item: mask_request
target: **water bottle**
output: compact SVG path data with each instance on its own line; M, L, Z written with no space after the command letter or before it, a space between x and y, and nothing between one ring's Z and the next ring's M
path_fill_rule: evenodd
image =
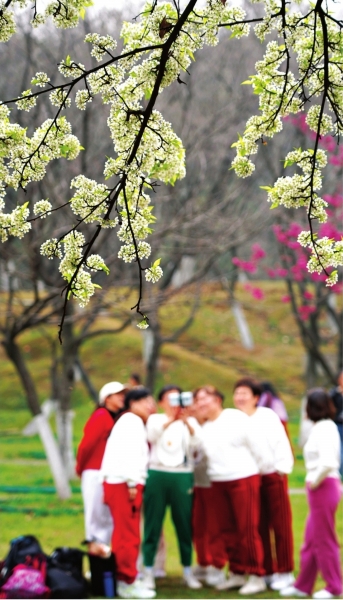
M114 589L113 574L111 571L107 571L103 573L103 581L104 593L106 598L114 598Z

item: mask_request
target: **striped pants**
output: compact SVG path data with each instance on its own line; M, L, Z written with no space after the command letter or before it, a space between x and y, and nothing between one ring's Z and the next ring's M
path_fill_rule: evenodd
M265 570L268 575L275 573L287 573L292 572L294 568L293 549L292 518L290 501L288 493L288 483L286 475L280 475L275 472L270 474L262 475L261 480L261 504L260 533L262 540L264 552L264 564Z
M213 495L212 500L212 511L215 511L216 517L217 530L212 530L209 548L212 558L221 553L222 543L224 545L230 565L230 569L233 573L242 574L251 574L262 576L266 573L263 566L263 546L259 532L260 510L260 475L255 475L232 481L226 481L212 482Z

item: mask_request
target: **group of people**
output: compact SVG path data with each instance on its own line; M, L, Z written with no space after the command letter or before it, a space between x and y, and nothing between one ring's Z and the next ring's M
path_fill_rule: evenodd
M248 596L264 591L268 585L283 596L304 597L312 593L318 569L326 582L326 588L313 595L317 598L331 598L342 593L342 578L334 519L340 496L340 437L333 418L333 407L329 396L320 388L308 392L306 413L314 424L304 449L306 480L310 509L301 556L300 572L296 581L294 577L292 518L287 479L293 467L293 454L287 431L287 412L269 384L260 384L247 376L236 382L233 392L233 408L223 408L224 395L212 385L201 386L192 393L184 392L176 385L165 386L160 392L156 403L149 390L139 384L130 389L118 382L107 383L99 392L99 405L86 424L77 455L77 471L81 478L85 512L86 539L90 553L105 557L112 550L116 560L118 595L123 598L153 598L155 594L156 555L163 544L163 521L168 505L176 532L185 585L192 589L200 589L203 582L220 590L238 589L240 594ZM191 568L193 544L197 555L197 565ZM138 571L139 551L144 566ZM141 540L141 516L143 516L143 532Z

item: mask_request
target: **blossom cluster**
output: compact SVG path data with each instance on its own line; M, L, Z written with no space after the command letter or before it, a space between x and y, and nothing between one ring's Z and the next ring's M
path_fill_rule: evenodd
M154 219L149 192L157 181L171 184L185 176L185 151L181 140L173 130L172 126L154 106L158 94L178 79L195 58L195 53L206 44L213 46L218 43L220 26L229 30L233 39L248 35L250 26L242 6L230 6L222 0L209 0L193 10L183 22L175 3L149 0L138 18L122 25L123 48L120 56L112 55L118 43L109 35L87 33L85 40L99 65L89 71L68 55L59 65L59 71L67 81L58 87L52 84L48 75L38 70L30 85L45 88L58 116L41 124L30 138L20 125L10 122L8 108L0 104L0 212L2 237L21 234L28 230L28 207L19 207L9 214L3 212L6 185L18 189L43 178L50 161L56 158L74 159L82 149L62 111L67 110L73 100L81 111L98 95L109 107L108 128L113 144L113 156L107 158L104 165L104 179L115 181L114 187L88 178L83 174L76 176L70 184L75 192L68 204L80 223L116 229L122 244L118 256L126 262L137 262L147 281L156 283L163 272L158 260L148 267L143 262L151 256L151 247L147 241ZM255 26L255 32L261 41L272 32L275 38L267 44L263 59L256 63L256 72L247 82L259 97L259 113L248 120L244 133L233 145L238 152L231 166L240 177L250 176L255 168L252 158L258 151L260 141L281 131L284 117L298 113L304 106L304 90L308 90L311 106L307 114L307 123L317 137L341 133L342 119L337 118L337 111L343 112L341 49L342 33L334 19L326 19L326 31L314 9L301 13L298 0L284 13L282 0L263 0L265 10L264 19ZM266 188L272 207L306 208L311 219L325 223L327 201L316 194L322 188L322 171L326 164L326 152L316 144L314 150L297 149L287 154L284 164L297 172L278 179L273 187ZM99 254L89 256L87 242L76 226L59 240L47 240L40 251L50 258L59 257L61 275L68 283L69 292L85 305L95 290L90 271L108 270ZM51 0L43 13L35 12L31 23L36 27L51 17L57 28L75 27L91 2L87 0ZM14 0L8 7L0 0L0 41L7 41L16 30L12 7L27 5L27 0ZM324 236L322 243L317 242L323 266L342 259L338 240L334 249ZM28 111L36 105L38 94L27 89L16 102L18 109ZM41 217L49 215L53 208L47 199L35 203L34 214ZM328 61L324 51L325 35L330 38ZM334 113L335 119L326 113L326 106ZM296 67L290 69L294 54ZM144 318L140 326L149 326ZM311 261L309 269L318 267Z
M252 158L265 138L272 137L283 129L283 119L304 109L307 100L312 100L305 119L308 126L312 131L315 143L313 149L295 151L288 154L285 160L285 167L293 165L299 167L293 176L280 177L272 187L264 187L273 208L280 205L290 208L306 207L309 220L323 223L327 220L326 201L318 197L317 192L322 187L323 171L327 161L324 150L319 148L320 139L329 135L340 137L343 125L343 71L341 58L343 39L343 31L337 20L325 17L323 10L319 5L304 14L291 2L287 12L283 12L282 4L277 0L264 0L265 18L255 26L255 34L263 42L267 35L274 32L276 39L268 43L262 60L256 62L256 73L243 83L252 86L254 93L258 95L260 112L247 121L244 133L233 145L236 149L236 155L231 166L241 178L251 175L255 168ZM312 271L330 265L335 266L342 258L339 248L333 247L330 241L324 238L313 246L314 253L308 266ZM314 256L319 249L321 258ZM334 119L327 111L335 114ZM330 275L329 282L334 279Z

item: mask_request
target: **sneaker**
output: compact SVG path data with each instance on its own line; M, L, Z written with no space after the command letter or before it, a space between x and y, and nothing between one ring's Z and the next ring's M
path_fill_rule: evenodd
M156 586L155 583L155 578L153 573L151 572L149 573L145 572L144 571L143 576L140 580L141 585L148 589L153 590L155 590Z
M205 583L210 586L215 586L221 583L226 580L225 573L224 569L220 569L213 566L209 566L211 567L208 567L207 572L205 579Z
M295 598L299 597L300 598L304 598L308 596L305 592L303 592L294 586L292 585L287 587L280 590L280 595L284 597L290 597Z
M153 574L156 580L156 578L163 578L167 576L167 574L165 570L163 569L155 569L153 570Z
M334 598L334 595L332 594L327 590L326 589L322 589L313 594L313 598L316 599L329 599Z
M135 580L132 584L127 584L126 582L120 581L117 582L117 596L121 598L130 599L151 599L155 597L156 593L154 590L150 590L143 586L139 580Z
M291 586L294 583L295 579L293 573L275 573L273 579L273 580L270 585L270 588L275 591L279 591L284 588Z
M247 582L239 589L239 594L246 595L250 595L261 592L265 591L267 588L266 584L263 577L261 577L254 575L250 575Z
M270 587L272 583L276 580L277 573L273 573L275 574L265 575L264 578L265 582L268 587Z
M208 568L200 565L196 565L192 568L192 572L194 576L195 577L199 580L201 581L205 581L208 572Z
M194 576L192 573L188 575L183 575L183 581L189 589L195 589L193 590L199 589L203 587L200 581L194 577Z
M246 584L246 577L243 575L239 574L229 573L229 577L215 586L215 589L220 590L227 590L231 589L240 588Z

